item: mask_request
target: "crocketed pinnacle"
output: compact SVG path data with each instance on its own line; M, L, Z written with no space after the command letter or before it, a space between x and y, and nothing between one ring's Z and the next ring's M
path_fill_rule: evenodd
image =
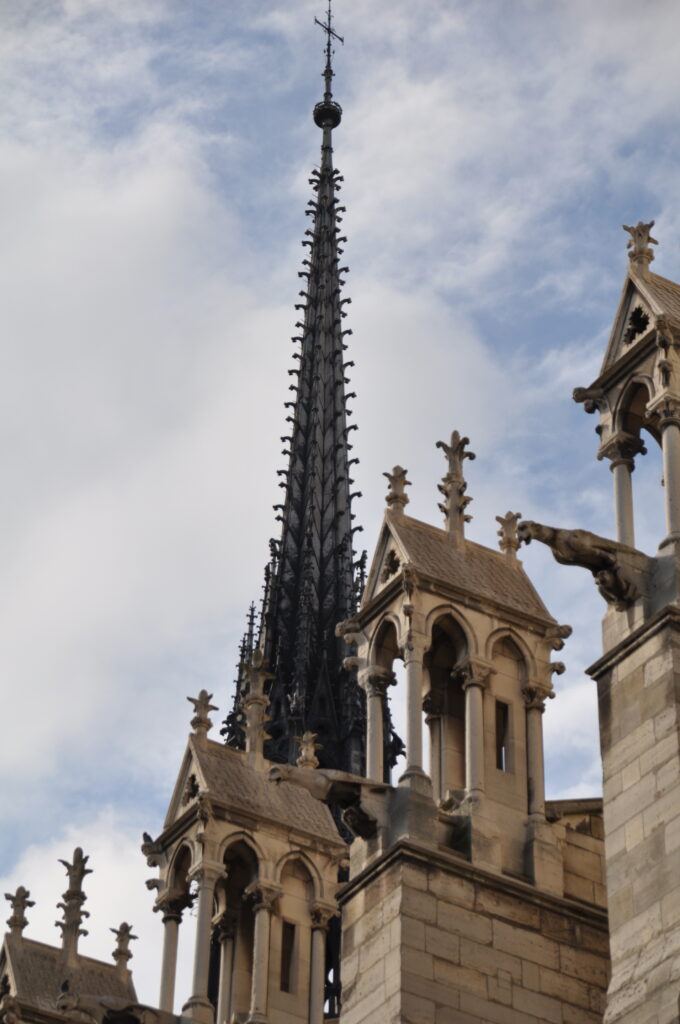
M297 738L308 732L317 734L321 765L361 773L364 766L365 703L353 671L343 668L344 642L335 636L335 625L353 615L363 582L365 559L354 559L353 527L351 465L359 460L352 457L351 432L357 428L349 423L347 384L346 336L352 332L343 328L349 298L343 298L342 289L348 268L340 265L343 241L341 225L344 209L338 197L343 179L333 165L333 131L340 123L343 111L332 95L332 39L339 38L332 30L330 8L327 23L322 25L327 34L324 97L314 108L313 119L322 132L320 165L309 178L314 194L306 211L311 220L302 244L307 250L299 276L304 283L299 302L294 368L289 369L291 400L287 402L286 469L279 471L284 498L275 508L282 525L280 541L272 542L272 559L266 571L260 634L257 641L272 675L266 756L273 760L295 763L299 754ZM241 698L237 692L235 706L224 728L228 743L241 747L237 705Z

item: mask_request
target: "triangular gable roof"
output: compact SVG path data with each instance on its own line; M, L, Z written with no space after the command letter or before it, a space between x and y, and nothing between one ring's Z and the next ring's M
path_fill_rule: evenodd
M400 543L398 535L391 528L394 518L388 510L385 515L373 556L366 584L363 601L364 604L375 595L380 588L380 577L389 551L394 549L402 563L408 560L408 555Z
M623 339L631 312L639 305L654 317L663 316L675 321L680 328L680 284L652 273L641 274L631 264L627 271L600 374L601 377L618 359L622 353Z
M370 571L375 580L389 547L385 542L386 530L405 560L411 563L418 572L432 580L454 587L503 607L529 615L551 624L556 622L549 613L521 565L509 563L506 555L466 539L462 546L456 546L446 531L406 516L393 517L387 514L381 536L382 552L377 552ZM375 593L368 590L369 598Z
M343 845L328 808L317 800L306 790L287 782L273 782L268 779L267 772L254 767L243 752L213 741L197 742L191 735L187 748L164 827L168 828L185 808L181 803L186 781L191 773L195 774L200 790L206 793L212 803L264 822L272 822L333 843Z
M168 828L185 810L184 796L189 778L194 773L200 791L207 789L207 781L201 771L200 766L195 756L195 747L192 736L190 736L182 761L164 823L164 829Z
M14 995L23 1003L49 1013L56 1013L56 1001L60 993L61 986L66 976L73 980L72 990L82 996L122 1000L130 1004L137 1004L137 998L134 986L130 977L122 978L115 965L78 954L78 965L74 968L66 968L61 958L62 952L60 948L22 937L18 938L9 934L4 938L3 949Z

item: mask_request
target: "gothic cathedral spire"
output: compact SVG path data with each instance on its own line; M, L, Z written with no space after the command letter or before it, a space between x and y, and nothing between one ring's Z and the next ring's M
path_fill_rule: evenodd
M351 299L341 297L347 267L340 266L343 241L341 225L344 209L338 198L343 176L334 168L332 131L341 123L342 109L333 97L333 40L344 40L334 32L329 2L326 22L317 22L326 33L323 99L314 107L313 119L322 132L320 165L309 178L314 192L306 213L312 219L302 243L307 250L299 276L306 284L300 295L294 368L290 369L292 399L286 403L290 430L285 438L288 469L280 471L283 502L275 507L282 523L281 538L271 543L272 559L266 571L259 643L274 678L270 690L267 756L275 761L294 762L298 753L297 739L305 732L316 733L320 765L359 773L363 772L365 701L353 672L343 667L344 643L335 636L335 625L353 615L363 583L364 559L354 560L353 527L351 466L358 461L351 453L348 399L346 350L345 307ZM229 744L242 746L239 707L245 684L240 670L234 707L224 730Z

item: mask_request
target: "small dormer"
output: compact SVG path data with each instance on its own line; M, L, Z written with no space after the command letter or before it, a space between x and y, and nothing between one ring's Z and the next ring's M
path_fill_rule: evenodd
M630 547L635 547L632 476L636 458L647 453L646 441L662 449L667 533L660 546L667 547L680 543L680 285L651 272L650 264L655 257L651 246L658 243L651 236L652 222L624 228L629 234L629 266L600 374L589 387L574 390L574 400L583 403L587 413L600 412L600 421L596 429L600 439L598 459L609 459L614 480L614 499L617 540Z

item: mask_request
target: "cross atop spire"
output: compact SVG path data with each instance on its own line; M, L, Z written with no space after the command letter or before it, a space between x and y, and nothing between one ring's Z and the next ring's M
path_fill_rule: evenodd
M333 76L332 65L332 59L334 52L332 45L332 40L337 39L340 43L344 45L344 37L342 37L333 29L332 24L333 19L331 7L331 0L328 0L328 4L326 21L324 23L315 17L315 22L326 33L327 39L325 50L326 56L326 64L324 72L324 76L326 81L326 90L325 99L331 99L331 81Z

